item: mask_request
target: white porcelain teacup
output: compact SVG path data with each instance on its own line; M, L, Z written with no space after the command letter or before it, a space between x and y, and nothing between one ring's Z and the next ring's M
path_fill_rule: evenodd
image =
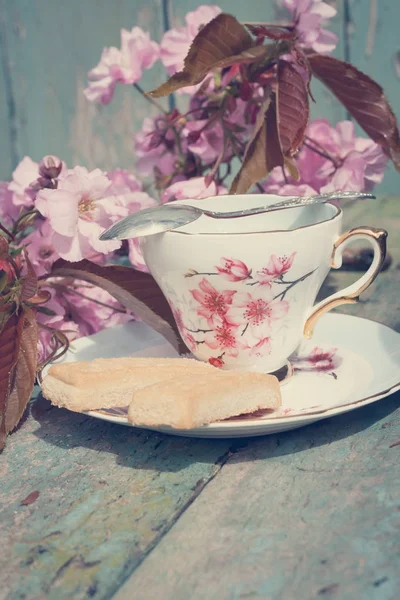
M356 302L359 296L373 281L381 269L386 250L386 231L367 227L359 227L340 236L342 211L332 204L323 204L234 219L215 219L205 216L179 229L142 238L141 244L146 264L169 302L182 337L189 350L199 359L228 369L273 372L284 366L288 358L300 344L303 335L311 337L315 322L324 312L341 304ZM369 270L353 284L314 305L317 294L331 267L340 268L343 249L349 239L363 238L370 242L374 250L374 258ZM219 211L226 211L278 202L282 197L262 195L212 197L201 200L187 200L177 202Z

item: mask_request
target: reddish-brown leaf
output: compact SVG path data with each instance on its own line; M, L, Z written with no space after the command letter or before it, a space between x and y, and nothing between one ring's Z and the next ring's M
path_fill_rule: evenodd
M37 490L31 492L26 498L22 500L20 504L23 506L28 506L34 503L38 498L40 494L41 493Z
M230 190L231 194L244 194L256 183L265 177L275 166L283 166L284 160L281 148L277 126L277 120L275 96L265 100L263 105L258 114L254 130L251 138L247 146L241 168L234 180Z
M302 76L293 64L281 59L278 64L277 75L278 82L277 87L277 114L278 128L282 151L285 157L293 157L302 142L309 117L309 106L307 86Z
M28 300L36 295L38 287L38 281L36 273L32 263L29 258L28 252L24 249L23 251L26 269L26 274L21 279L22 285L21 296L20 298L21 302Z
M373 80L350 64L333 57L310 53L308 58L313 74L327 86L364 130L372 140L379 144L392 160L397 170L400 170L400 139L397 120L385 96L382 88Z
M231 15L223 13L202 27L193 41L185 60L183 70L173 75L168 81L149 93L153 98L167 95L182 87L199 84L208 73L215 69L229 66L235 64L242 64L251 63L263 57L267 51L267 46L256 46L248 31Z
M51 276L58 277L70 277L82 280L104 289L114 297L125 307L161 334L181 353L188 352L181 339L170 308L157 283L151 275L137 271L129 267L117 266L110 266L104 267L85 260L75 263L59 260L53 266Z
M8 255L9 251L9 246L8 242L4 236L0 234L0 260L5 258Z
M6 434L12 431L18 424L28 403L32 393L35 381L37 365L37 352L38 330L35 313L31 308L24 308L21 314L22 328L20 338L20 345L17 363L16 363L10 389L5 415L5 428Z
M23 325L23 317L15 312L9 316L2 329L0 335L0 451L4 446L5 438L7 433L6 424L6 414L9 397L15 374L15 365L17 364L20 348L20 343Z
M267 37L271 39L278 40L290 40L294 38L296 34L295 28L292 26L282 26L270 24L246 24L245 25L253 35L258 37L261 36Z

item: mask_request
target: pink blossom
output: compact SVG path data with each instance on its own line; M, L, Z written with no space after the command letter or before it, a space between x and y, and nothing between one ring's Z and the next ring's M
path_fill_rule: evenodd
M271 353L271 339L265 336L260 338L258 342L248 348L250 356L261 357Z
M141 184L134 174L127 170L123 169L115 169L107 173L108 178L111 180L112 184L109 189L110 193L117 195L126 193L131 192L141 191L142 189Z
M325 350L319 347L315 347L307 356L294 357L293 361L297 370L310 371L331 371L339 367L342 361L341 357L337 355L337 348L332 348L328 350Z
M210 357L208 360L209 363L213 366L217 368L222 368L224 365L225 364L222 358L218 357Z
M89 86L83 91L89 101L107 104L111 101L117 82L132 85L140 80L142 76L142 70L150 68L159 57L159 47L157 43L151 40L149 34L138 27L133 27L131 31L121 29L121 50L111 46L104 48L98 65L88 72Z
M198 155L204 164L210 164L214 162L222 152L224 145L224 135L222 127L219 122L215 122L208 127L209 120L198 120L187 122L184 135L188 136L188 148L192 153Z
M143 257L143 254L140 245L140 240L136 238L128 241L129 253L129 260L132 266L137 270L143 272L149 272L149 271Z
M100 253L105 254L114 250L120 246L120 242L102 242L98 239L103 230L112 224L113 218L127 214L115 202L112 197L107 197L110 186L110 181L104 173L98 169L90 172L85 167L75 167L67 176L60 180L57 189L44 189L39 192L36 201L36 207L44 217L48 218L54 232L50 242L62 258L72 261L78 261L84 258L89 258L94 254Z
M13 222L17 219L20 211L20 207L13 205L13 193L9 189L9 182L0 181L0 221L7 227L12 227Z
M287 314L289 310L289 303L285 300L280 300L266 299L265 294L259 295L253 295L247 292L241 292L236 294L233 303L233 307L241 309L241 320L247 323L253 335L260 336L260 325L264 333L265 326L270 327L273 321L279 320Z
M205 345L214 350L218 349L228 356L237 357L240 349L242 349L245 345L237 338L237 328L233 327L227 323L223 323L216 327L211 331L206 333L204 340Z
M128 322L132 317L106 290L86 284L72 288L67 295L73 320L79 325L79 332L81 336L91 335L107 327L111 327Z
M234 281L232 282L241 281L250 278L252 270L247 267L242 261L235 259L227 259L229 258L221 258L222 267L216 267L216 269L220 275L229 281Z
M311 48L320 53L330 53L335 49L338 39L334 33L322 28L326 21L335 16L337 11L327 3L320 0L283 0L283 4L290 12L295 23L296 28L296 32L302 45L306 47Z
M338 159L338 165L336 169L330 161L326 161L319 171L322 178L326 177L329 182L320 189L322 193L332 192L338 190L347 190L360 191L373 189L374 185L382 181L388 159L378 145L370 139L356 138L354 123L346 120L338 123L332 131L332 138L336 144L336 155Z
M13 205L19 208L24 207L31 207L33 203L33 191L31 187L36 181L39 176L39 164L26 155L17 166L12 175L12 180L9 185L8 190L12 192L12 201Z
M180 330L181 332L182 337L185 344L190 351L193 352L197 349L198 343L194 338L194 336L190 333L184 330Z
M145 192L139 191L135 192L129 192L107 197L108 201L112 203L112 213L117 217L121 217L134 212L157 205L157 202Z
M184 65L184 60L188 53L191 44L198 32L200 28L209 22L222 12L218 6L210 5L201 5L194 11L188 13L185 18L186 25L181 27L171 29L165 33L162 39L160 47L161 51L161 60L170 75L182 70ZM198 86L189 86L181 90L186 92L193 93L198 89Z
M278 256L274 254L270 257L269 261L267 266L257 273L259 282L262 285L270 285L273 280L281 277L290 270L297 252L293 252L290 256Z
M60 257L54 247L52 238L54 233L49 222L47 220L24 239L24 243L26 246L29 253L29 257L35 269L37 275L40 276L50 272L53 263Z
M320 192L329 192L341 190L368 191L372 190L374 185L382 181L388 159L379 145L367 138L356 137L354 125L351 121L343 121L338 123L334 129L326 119L315 119L307 128L307 146L303 146L296 160L296 164L300 174L300 180L294 184L289 177L290 184L286 184L281 167L274 169L264 184L264 189L269 193L277 193L281 195L309 195ZM332 158L327 158L324 153ZM310 148L314 147L316 151Z
M41 328L40 323L49 328L61 331L65 334L70 341L79 337L79 328L78 324L71 320L70 316L66 311L63 301L62 296L57 293L54 289L49 289L51 297L44 306L51 314L47 314L37 311L36 318L39 324L38 355L38 363L43 362L54 348L54 340L51 339L53 335L51 330Z
M275 183L272 177L270 181L269 177L263 186L265 190L269 194L276 194L282 196L308 196L313 195L317 193L316 189L313 188L306 184L283 184L276 183L276 177L275 179Z
M185 328L183 321L183 317L182 310L178 308L170 300L170 305L173 315L176 324L179 330L182 332Z
M134 137L134 148L137 159L136 164L137 171L143 176L153 175L155 167L162 175L171 175L174 171L177 158L174 135L167 125L164 115L160 115L153 119L146 117L143 121L142 130Z
M197 310L198 315L204 317L210 326L212 327L215 317L218 317L223 320L227 318L227 313L229 308L232 303L232 299L236 292L232 290L219 291L213 287L209 281L204 277L199 284L199 289L191 290L190 291L193 297L201 306Z
M217 186L213 181L207 188L205 177L197 177L191 179L177 182L168 187L162 194L162 202L164 203L175 200L182 199L200 199L217 195L225 194L228 191L222 186Z

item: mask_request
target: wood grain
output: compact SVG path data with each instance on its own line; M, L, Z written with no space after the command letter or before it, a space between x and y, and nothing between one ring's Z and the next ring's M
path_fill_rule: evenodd
M350 56L353 64L376 80L384 89L398 120L400 120L400 80L395 68L395 54L399 51L400 47L398 36L398 24L400 16L400 3L389 0L345 0L349 5L349 21L348 25ZM377 193L399 195L400 175L391 165L385 176L384 182L377 187Z
M215 474L228 457L229 441L185 440L114 425L52 407L40 397L32 406L29 417L19 430L9 438L6 449L0 458L0 535L2 542L0 557L0 599L58 600L88 598L108 598L120 585ZM28 499L40 492L34 502L26 506Z
M98 63L103 46L120 46L120 28L131 29L135 24L150 32L153 39L159 40L162 34L161 0L117 0L112 3L94 0L61 2L20 0L9 2L2 0L3 43L8 53L8 65L11 76L12 100L15 104L16 150L18 160L27 154L37 161L47 154L57 154L71 166L77 164L108 169L118 166L132 167L134 160L132 144L132 133L139 128L143 118L153 112L147 101L128 86L117 86L115 97L110 106L104 107L89 103L82 93L87 84L87 72ZM151 72L146 72L143 82L145 88L151 85L152 78L161 79L162 66L159 62ZM0 179L10 176L10 163L0 162Z

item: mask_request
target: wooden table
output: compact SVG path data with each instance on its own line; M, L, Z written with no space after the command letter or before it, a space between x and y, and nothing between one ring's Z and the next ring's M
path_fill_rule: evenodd
M245 440L191 440L126 428L55 408L39 397L32 402L28 418L10 439L0 459L0 600L93 598L189 600L290 599L333 598L343 600L391 600L400 596L399 541L400 509L400 397L399 393L369 406L292 432ZM374 319L400 330L400 225L397 199L388 199L377 206L360 203L348 210L347 222L383 226L389 230L393 266L381 276L365 302L346 311ZM330 278L329 287L341 286L356 275L343 273Z

